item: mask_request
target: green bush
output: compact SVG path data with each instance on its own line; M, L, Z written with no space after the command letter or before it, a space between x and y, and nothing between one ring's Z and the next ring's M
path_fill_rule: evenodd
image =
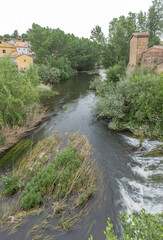
M17 178L9 173L4 175L1 178L2 190L2 194L8 196L12 195L18 191L19 187L19 181L18 183Z
M46 64L42 64L38 65L38 74L43 83L47 84L48 83L52 83L52 84L56 83L60 81L60 70L54 67L51 67L50 64L44 65Z
M53 192L56 197L56 198L61 197L66 195L71 185L73 180L74 174L79 167L82 161L78 154L74 148L68 147L67 149L58 154L48 166L42 169L39 173L35 175L32 179L26 186L22 194L21 204L23 209L28 210L31 208L39 205L41 201L41 198L46 194Z
M159 240L163 238L163 213L161 214L155 214L146 213L144 209L142 209L137 217L133 213L129 214L125 213L125 214L120 216L120 223L123 228L123 230L124 240ZM113 224L110 223L110 219L108 218L106 230L104 233L106 237L105 239L108 240L121 240L114 234L113 229ZM89 240L93 240L93 236L90 236Z
M26 117L28 113L28 109L27 106L29 106L35 102L39 101L39 95L38 90L36 86L38 84L39 80L36 69L35 68L31 68L29 69L25 72L19 72L16 67L15 63L12 62L9 57L7 57L3 59L0 59L0 128L7 124L10 126L12 126L19 123L22 123Z
M115 64L114 66L108 67L110 68L106 71L107 81L110 82L114 82L114 83L118 82L123 75L124 75L125 71L125 64L124 66L123 62L119 62L119 64Z

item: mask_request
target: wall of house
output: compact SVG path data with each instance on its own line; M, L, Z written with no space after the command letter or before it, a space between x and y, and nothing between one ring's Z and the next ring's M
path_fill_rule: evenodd
M17 50L19 54L27 54L28 56L29 52L27 47L22 47L18 46L20 47L16 47L16 51Z
M6 56L8 55L13 51L17 49L13 46L12 45L0 40L0 56Z
M29 68L30 65L33 65L33 58L27 55L22 55L16 58L16 62L18 66L19 69L23 69L24 70L28 68Z

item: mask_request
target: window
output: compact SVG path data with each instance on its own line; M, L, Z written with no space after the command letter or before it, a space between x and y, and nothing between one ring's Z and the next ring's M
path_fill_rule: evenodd
M0 45L2 42L3 41L0 41Z
M6 50L3 50L3 53L6 53Z
M25 62L26 62L25 58L24 61Z

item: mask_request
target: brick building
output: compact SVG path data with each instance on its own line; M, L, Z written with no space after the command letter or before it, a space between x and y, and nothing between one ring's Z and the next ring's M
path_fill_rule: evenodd
M154 46L148 49L148 42L149 34L147 33L133 33L133 34L130 39L130 55L128 67L134 67L138 65L147 65L149 68L154 69L159 73L163 72L163 46Z

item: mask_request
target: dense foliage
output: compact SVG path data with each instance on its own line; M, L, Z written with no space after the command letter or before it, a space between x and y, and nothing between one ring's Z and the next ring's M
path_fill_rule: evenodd
M36 69L32 68L28 69L28 71L24 72L18 72L15 63L12 62L9 57L7 57L3 59L0 59L0 128L7 124L10 126L12 126L19 123L22 123L26 117L29 109L26 107L29 106L35 102L39 100L39 95L37 87L36 87L39 81L39 80Z
M162 239L163 235L163 213L161 214L155 214L146 213L144 209L142 209L137 217L133 213L129 214L125 213L125 214L120 216L120 223L123 228L123 230L124 240L139 240L137 239L146 240L158 240ZM113 229L113 224L110 223L110 219L108 218L106 230L104 233L106 237L105 239L108 240L121 240L114 234ZM89 240L93 240L93 239L92 235L89 239Z
M150 72L147 68L138 68L126 73L124 77L119 78L119 81L115 83L112 81L110 81L110 75L104 83L97 88L98 98L96 105L96 110L100 117L104 117L110 119L109 127L116 130L121 129L127 129L135 133L136 135L145 136L156 138L161 138L163 133L163 128L162 130L163 122L163 110L162 106L163 92L163 74L159 75L155 73Z
M31 29L29 29L28 34L29 39L32 45L32 49L36 54L36 62L40 64L44 64L48 63L51 64L51 67L57 67L61 72L61 79L63 78L65 79L72 76L73 70L83 71L84 70L89 70L94 68L98 58L97 45L93 42L88 39L75 37L73 34L65 34L62 30L58 29L43 28L37 24L33 24Z

